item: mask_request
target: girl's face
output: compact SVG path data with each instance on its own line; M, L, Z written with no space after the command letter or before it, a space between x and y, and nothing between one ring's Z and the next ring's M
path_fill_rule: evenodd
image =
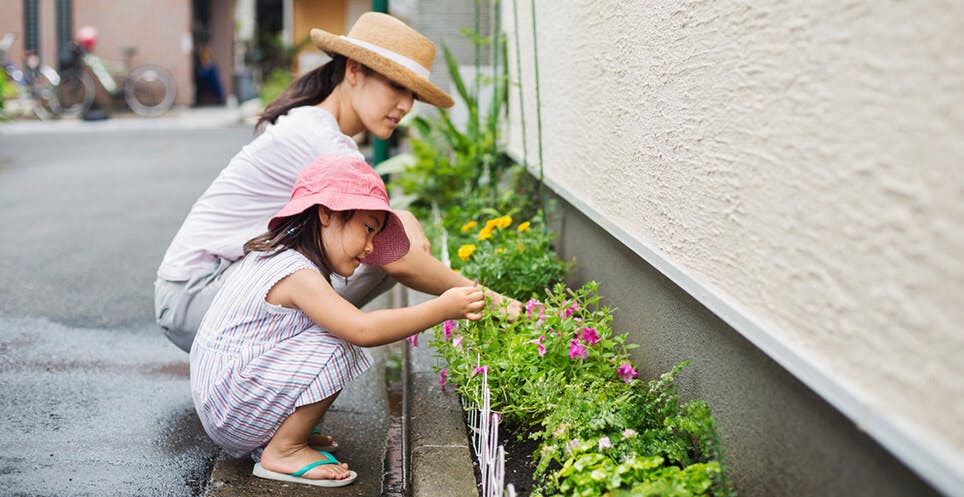
M383 227L388 213L381 211L356 210L351 217L346 220L339 214L319 205L319 215L323 228L323 243L332 272L345 277L351 276L362 260L373 252L375 248L373 242L375 236Z
M353 107L362 125L374 135L383 139L389 138L402 118L411 110L414 100L414 92L372 70L366 70L356 63L347 68L351 73L357 85L353 94Z

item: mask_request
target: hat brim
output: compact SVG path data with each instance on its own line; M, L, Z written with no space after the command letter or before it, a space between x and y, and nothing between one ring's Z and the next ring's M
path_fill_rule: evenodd
M453 98L433 84L402 65L372 51L344 40L339 36L314 27L310 32L312 41L316 47L325 52L339 54L357 61L377 72L413 91L418 99L442 108L451 108L454 104Z
M385 225L379 233L373 238L374 251L361 262L370 265L384 265L394 262L407 254L410 248L410 243L401 221L395 213L386 207L385 203L368 195L346 193L342 192L336 196L328 195L323 192L304 196L291 201L280 210L269 222L269 229L273 229L286 218L299 214L312 207L322 205L334 211L363 210L383 211L388 214Z

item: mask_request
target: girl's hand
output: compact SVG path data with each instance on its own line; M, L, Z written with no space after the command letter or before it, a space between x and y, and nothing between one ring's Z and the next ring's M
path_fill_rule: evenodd
M473 286L469 287L454 287L446 291L437 298L445 305L446 309L449 314L447 319L468 319L473 321L481 319L482 315L481 311L485 305L484 294L478 287Z

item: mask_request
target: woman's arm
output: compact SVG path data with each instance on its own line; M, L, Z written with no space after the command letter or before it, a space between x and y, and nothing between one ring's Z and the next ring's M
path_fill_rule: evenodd
M431 252L431 244L425 235L424 231L416 217L410 211L404 210L394 210L395 214L398 216L409 239L412 249L419 249L427 253Z
M266 300L273 304L299 309L307 314L316 324L350 343L367 347L393 342L436 325L447 319L480 319L484 301L482 290L471 286L455 287L446 291L439 297L415 306L363 312L337 294L319 272L311 270L301 270L290 275L278 282L268 293Z
M388 274L404 285L415 290L434 295L440 295L450 288L476 285L473 281L447 267L428 252L413 249L400 259L383 267ZM509 319L514 319L521 313L522 307L521 303L514 299L507 297L488 289L483 289L485 296L491 300L494 305L501 307L503 302L507 302L506 312Z

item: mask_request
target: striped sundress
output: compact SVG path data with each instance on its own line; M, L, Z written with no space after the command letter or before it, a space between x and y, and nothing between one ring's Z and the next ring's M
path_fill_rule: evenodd
M228 276L203 319L190 353L190 372L193 401L204 428L212 440L236 458L251 453L257 461L263 447L273 436L283 421L298 407L318 402L336 393L371 366L372 360L367 351L343 340L317 326L304 312L267 303L265 299L270 289L283 278L302 269L319 270L313 263L295 250L286 250L271 257L264 257L264 253L251 252L238 262L239 267Z

